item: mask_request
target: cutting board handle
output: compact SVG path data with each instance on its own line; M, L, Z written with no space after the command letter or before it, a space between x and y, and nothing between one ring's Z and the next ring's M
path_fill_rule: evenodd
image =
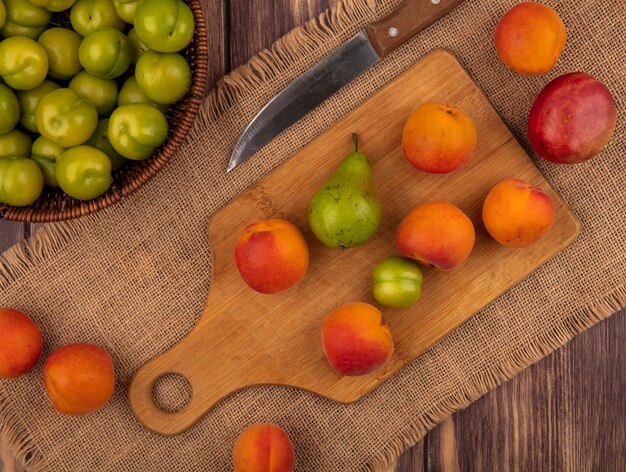
M371 43L379 55L383 57L393 51L420 32L446 15L465 0L404 0L389 16L377 22L366 26L366 30Z

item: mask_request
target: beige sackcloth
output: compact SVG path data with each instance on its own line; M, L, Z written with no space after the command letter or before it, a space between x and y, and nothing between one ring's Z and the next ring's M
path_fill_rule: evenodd
M294 31L229 76L211 93L187 143L155 179L120 205L96 215L64 224L47 225L25 244L8 250L0 262L0 305L14 306L32 315L45 336L45 355L66 342L94 342L113 353L118 376L115 396L105 408L87 417L64 417L53 410L41 382L42 364L21 379L0 382L0 433L12 442L19 459L34 470L73 471L231 471L231 449L236 436L249 422L268 421L283 425L294 442L299 472L378 470L425 435L428 429L623 306L626 302L625 213L626 143L624 139L625 4L624 0L546 1L563 17L568 33L566 48L554 71L539 77L522 76L506 68L496 56L492 38L498 20L516 1L470 0L354 81L229 175L224 170L235 139L256 112L275 93L368 22L388 14L399 1L346 0L305 27ZM229 396L186 433L166 438L146 431L130 414L125 388L134 370L175 344L193 327L208 294L211 261L207 238L207 222L214 212L436 47L449 48L463 64L528 151L526 120L534 97L552 78L570 71L585 71L600 79L612 92L620 114L614 137L602 154L582 165L556 165L536 158L536 163L582 222L582 234L573 244L360 401L346 406L294 389L279 387L254 387ZM178 383L166 382L158 389L162 404L173 407L180 396Z

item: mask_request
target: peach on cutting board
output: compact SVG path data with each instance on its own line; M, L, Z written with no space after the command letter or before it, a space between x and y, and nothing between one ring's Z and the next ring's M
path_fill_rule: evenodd
M0 307L0 378L16 378L28 372L35 366L41 355L42 349L42 336L38 326L25 314L15 309Z
M281 219L268 219L253 223L246 227L240 235L235 248L235 262L240 274L245 282L253 289L261 293L268 294L276 293L287 289L299 282L306 275L309 261L309 253L307 243L298 228L288 221Z
M356 302L343 305L336 309L327 316L322 327L322 344L326 357L332 368L342 375L351 376L366 375L384 366L390 359L394 351L394 345L391 333L388 327L384 322L381 311L369 304Z
M473 248L475 240L475 232L473 224L466 214L453 204L446 202L427 202L413 209L401 222L396 233L396 243L399 250L402 255L413 259L426 266L434 267L440 270L450 270L459 265L468 258Z
M267 423L265 424L252 424L242 431L236 440L233 451L234 472L292 472L295 460L293 446L287 433L281 428L275 424Z
M48 357L44 366L43 376L44 384L49 397L56 409L63 414L72 415L84 415L103 407L110 399L114 391L115 379L113 360L110 355L105 349L93 344L80 343L67 345L57 350Z
M500 21L495 31L495 47L498 55L505 64L512 69L523 74L536 75L543 74L552 69L558 60L565 46L566 32L563 22L557 13L547 5L535 2L525 2L516 5L507 12Z
M554 220L554 208L550 196L538 188L524 181L516 179L508 179L499 183L491 189L484 203L482 213L483 221L487 230L496 241L505 246L514 247L524 247L532 245L547 233Z
M407 121L403 130L402 141L403 150L406 158L414 167L425 172L442 174L451 172L461 168L468 162L474 151L477 141L477 133L473 122L465 112L453 106L439 103L425 103L412 112Z

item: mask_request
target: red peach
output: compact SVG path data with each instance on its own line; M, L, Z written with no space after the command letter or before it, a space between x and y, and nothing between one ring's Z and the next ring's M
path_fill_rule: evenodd
M309 255L307 243L298 228L288 221L280 219L269 219L256 222L247 226L241 234L236 244L235 251L235 259L236 265L244 281L253 289L261 293L270 294L282 291L298 283L305 275L308 269Z
M394 344L389 328L384 322L381 311L368 303L350 303L339 307L329 314L323 323L322 332L322 345L328 361L334 370L343 375L350 376L358 376L370 373L380 368L388 362L394 351Z
M41 355L42 349L42 335L35 323L25 314L15 309L0 307L0 378L16 378L28 372L35 366Z

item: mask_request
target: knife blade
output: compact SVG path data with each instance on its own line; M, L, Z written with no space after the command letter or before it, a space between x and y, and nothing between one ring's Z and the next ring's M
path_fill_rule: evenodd
M299 120L340 89L417 34L450 12L465 0L405 0L388 17L367 26L346 42L293 81L276 95L263 107L246 127L235 145L227 167L228 172L246 160L259 149L287 128Z

